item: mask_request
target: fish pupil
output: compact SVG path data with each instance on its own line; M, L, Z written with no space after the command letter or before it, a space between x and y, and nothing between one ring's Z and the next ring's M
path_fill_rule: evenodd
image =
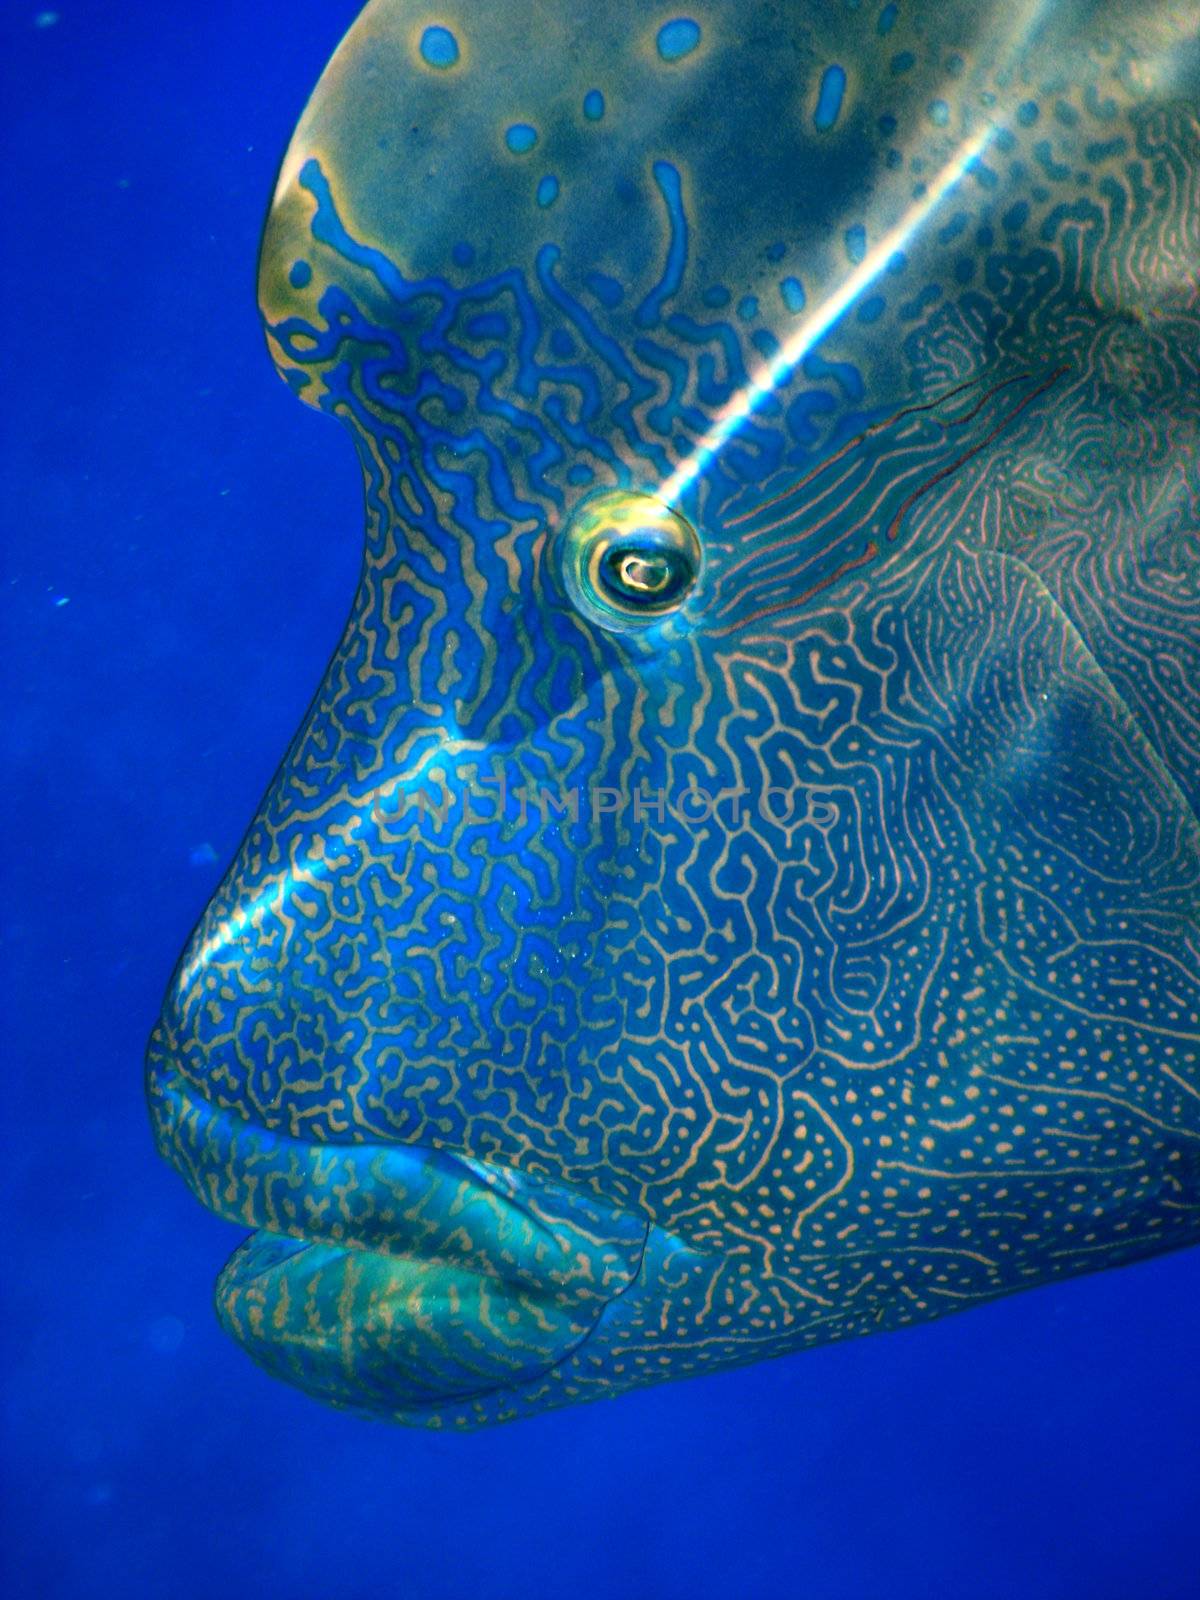
M624 542L615 545L604 554L599 564L599 574L604 587L618 601L639 606L659 608L669 604L678 597L689 581L687 563L675 553L650 543L638 544Z

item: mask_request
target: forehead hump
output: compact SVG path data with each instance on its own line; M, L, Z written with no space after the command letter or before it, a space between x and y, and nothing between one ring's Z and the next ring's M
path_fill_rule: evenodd
M449 5L434 10L414 0L374 0L351 30L314 91L284 163L263 250L260 288L267 319L276 320L294 295L293 264L311 256L315 190L327 184L343 227L361 249L379 251L410 280L518 271L536 283L539 255L551 244L557 272L574 286L588 281L601 302L624 301L643 327L655 323L668 303L672 313L710 317L713 304L757 301L745 319L778 340L801 310L842 282L871 245L895 228L935 176L995 120L1032 72L1038 5L946 0L935 8L755 3L751 0L709 0L686 11L585 0L563 6ZM1076 87L1114 66L1084 52L1071 71ZM350 263L331 259L322 264L327 277L354 276ZM1081 7L1054 10L1060 32Z

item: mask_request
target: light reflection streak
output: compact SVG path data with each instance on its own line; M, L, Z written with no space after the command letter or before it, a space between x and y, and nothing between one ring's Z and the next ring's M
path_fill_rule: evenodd
M833 293L806 315L775 357L724 405L709 431L666 481L652 491L658 499L672 507L755 409L787 382L796 366L859 296L875 281L891 259L907 245L948 193L984 151L997 130L993 123L972 136L940 171L925 192L866 254L860 264Z

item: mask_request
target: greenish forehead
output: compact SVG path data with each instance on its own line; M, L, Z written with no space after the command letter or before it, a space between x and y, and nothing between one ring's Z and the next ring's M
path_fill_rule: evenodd
M583 492L613 483L641 489L701 519L716 569L729 489L772 485L775 473L900 409L916 391L943 392L1007 361L1032 370L1058 341L1081 297L1091 320L1126 319L1152 287L1130 275L1123 261L1141 224L1125 198L1127 167L1150 112L1179 93L1186 5L1174 1L1134 14L1115 0L937 6L704 2L684 12L583 0L577 6L450 6L379 0L366 8L323 73L284 161L261 248L259 298L275 362L307 401L352 421L380 441L380 391L362 392L357 371L388 388L384 408L395 422L395 394L407 395L406 443L417 442L424 474L461 455L475 428L508 458L497 526L520 519L536 501L538 519L560 525ZM1052 257L1059 236L1077 236L1114 258L1087 283Z
M443 5L435 14L410 0L375 0L351 31L314 92L285 163L263 254L263 307L272 318L287 298L287 274L303 249L311 207L300 179L305 162L316 161L334 191L347 231L418 280L468 268L476 278L511 268L529 274L547 242L559 252L565 280L592 283L601 300L628 297L637 322L651 326L668 298L674 313L698 315L727 304L730 315L784 340L798 316L841 284L870 250L889 238L956 162L987 180L984 153L999 123L1015 118L1032 83L1035 107L1049 85L1037 6L949 0L937 7L828 5L802 8L736 0L709 0L684 12L583 1L568 8ZM1113 72L1128 50L1093 31L1071 65L1074 96ZM1077 5L1053 12L1056 29L1069 32Z

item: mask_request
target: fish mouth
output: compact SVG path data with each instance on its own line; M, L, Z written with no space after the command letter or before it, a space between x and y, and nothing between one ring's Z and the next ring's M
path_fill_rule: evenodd
M456 1406L537 1382L577 1352L640 1275L650 1226L646 1219L613 1207L560 1181L431 1147L383 1143L333 1144L310 1141L256 1124L206 1098L178 1071L161 1023L147 1053L147 1094L158 1149L211 1211L256 1230L235 1252L216 1281L216 1306L223 1327L269 1372L341 1408L413 1422L434 1421Z

